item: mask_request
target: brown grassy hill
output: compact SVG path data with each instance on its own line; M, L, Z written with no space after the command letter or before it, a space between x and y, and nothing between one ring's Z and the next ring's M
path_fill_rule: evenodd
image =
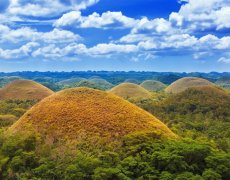
M160 91L164 89L165 87L166 89L166 85L160 82L160 81L151 80L147 80L140 84L140 86L141 86L147 90L150 91Z
M179 93L184 91L189 88L195 87L199 87L203 86L212 85L212 83L207 80L201 78L191 77L184 77L186 78L182 78L176 81L166 88L165 91L168 93Z
M123 136L130 133L140 132L147 133L151 133L158 137L171 138L177 137L170 129L159 120L150 114L125 100L112 94L102 91L85 88L74 88L72 89L67 89L59 92L46 98L32 108L18 121L10 128L10 132L22 132L32 130L39 133L43 136L59 139L67 138L67 139L83 141L87 139L97 138L109 140L118 140Z
M0 100L8 100L12 99L23 100L40 100L54 93L53 92L53 91L40 84L30 80L16 80L7 85L1 89L0 90Z
M124 98L130 98L139 97L146 98L151 96L151 93L142 87L136 84L130 83L123 83L121 84L117 86L116 86L109 91L109 92Z

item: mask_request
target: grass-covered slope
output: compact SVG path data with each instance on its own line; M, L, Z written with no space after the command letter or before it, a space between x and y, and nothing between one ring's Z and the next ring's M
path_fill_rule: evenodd
M173 138L177 136L165 125L159 120L150 114L134 105L112 94L102 91L85 88L76 88L74 89L68 89L57 93L48 97L33 107L18 121L10 128L10 132L15 132L34 131L39 133L43 136L47 136L55 138L65 138L78 140L85 139L91 139L96 137L103 138L107 140L118 139L125 135L138 132L145 133L150 133L154 134L158 137Z
M126 83L131 83L136 84L140 84L140 82L138 80L134 79L127 79L123 82Z
M184 77L186 78L182 78L176 81L166 88L165 91L168 93L178 93L182 92L187 89L193 87L197 87L211 85L212 83L207 80L201 78L191 77Z
M54 93L53 92L53 91L40 84L30 80L16 80L7 85L1 89L0 90L0 100L40 100Z
M93 78L89 80L89 81L94 83L102 89L105 90L112 89L110 88L114 87L114 85L104 79L98 78Z
M141 86L147 90L150 91L160 91L166 88L166 87L167 86L159 81L151 80L147 80L140 84L140 86Z
M180 135L186 137L190 137L196 139L208 138L209 140L213 141L217 144L219 148L230 151L230 96L229 91L213 86L205 86L201 87L196 87L190 88L180 93L170 95L162 100L156 101L143 101L136 104L155 115L157 117L161 119L166 123Z
M130 98L139 97L146 98L151 96L151 93L142 87L138 85L130 83L123 83L121 84L117 86L116 86L109 91L109 92L124 98Z

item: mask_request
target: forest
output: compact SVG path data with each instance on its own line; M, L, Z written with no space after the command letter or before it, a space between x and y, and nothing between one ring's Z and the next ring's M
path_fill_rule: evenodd
M129 133L125 135L117 142L110 140L108 142L101 139L99 145L96 136L84 141L74 142L63 140L52 140L44 138L44 134L38 133L23 133L8 135L8 128L17 122L25 113L29 117L34 117L26 112L36 104L40 104L38 100L19 100L15 99L7 100L0 100L0 179L58 179L107 180L122 179L127 180L131 179L143 180L147 179L151 180L155 179L166 180L182 180L186 179L197 180L230 180L230 95L228 90L216 85L194 88L189 88L181 93L171 94L164 92L164 90L152 91L150 97L132 97L126 98L129 102L145 110L156 117L170 128L177 136L177 138L163 138L158 134L147 133L141 132ZM71 88L85 87L104 91L111 85L115 86L121 79L126 79L126 76L121 78L115 77L110 81L108 80L101 81L102 77L98 80L92 83L90 78L82 80L78 82L67 80L64 85L58 82L56 78L50 77L40 77L35 80L55 91L63 90ZM97 117L93 110L89 110L89 116L93 116ZM71 108L70 100L67 105ZM99 77L93 77L92 79L99 79ZM137 82L142 80L137 78ZM101 100L97 100L99 105ZM125 93L131 93L126 90ZM2 79L6 79L5 75Z

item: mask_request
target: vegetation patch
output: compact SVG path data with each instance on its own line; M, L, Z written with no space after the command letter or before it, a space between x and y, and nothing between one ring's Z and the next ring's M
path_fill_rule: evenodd
M141 86L147 90L150 91L161 91L166 88L166 87L167 86L159 81L151 80L147 80L140 84L140 86Z
M123 83L121 84L117 86L116 86L109 91L109 92L121 97L125 98L125 99L137 97L141 97L143 98L150 97L151 95L151 93L142 87L136 84L128 83Z
M151 133L155 134L159 138L176 138L177 136L164 124L159 120L147 112L136 106L114 95L102 91L84 88L77 88L73 89L68 89L60 92L48 97L34 106L18 121L10 128L10 133L21 132L34 131L47 138L53 139L53 141L66 138L72 140L76 140L80 142L85 141L89 141L91 142L100 140L107 142L120 141L121 138L127 134L138 132ZM94 142L94 145L99 142Z
M176 81L166 88L165 91L168 93L179 93L184 91L189 88L193 87L197 87L211 85L213 84L207 80L201 78L191 77L185 77L187 78L182 78Z
M27 80L16 80L7 85L1 89L0 90L0 100L40 100L54 93L53 92L53 91L40 84L33 81Z

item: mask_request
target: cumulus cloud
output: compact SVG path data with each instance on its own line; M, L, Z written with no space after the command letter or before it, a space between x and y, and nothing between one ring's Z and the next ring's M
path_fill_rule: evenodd
M37 57L52 58L50 59L57 58L70 57L79 55L80 54L86 54L87 49L85 45L83 44L79 44L73 43L66 46L61 48L61 47L56 46L55 44L51 44L47 46L41 47L34 51L32 54L33 57Z
M117 53L131 53L136 52L138 51L138 47L136 45L132 45L126 44L127 45L117 44L110 43L108 44L99 44L93 47L88 49L88 53L91 55L101 55Z
M202 30L204 30L212 28L216 28L216 30L222 30L220 29L230 28L229 15L230 17L230 1L222 0L208 0L210 1L204 0L187 0L187 3L183 4L180 9L179 12L175 12L171 13L170 18L169 17L170 22L174 23L178 26L182 26L187 29L191 31Z
M134 27L138 20L136 20L132 18L124 16L121 12L111 12L109 11L101 14L101 15L95 12L92 14L88 16L82 16L80 11L73 11L65 14L54 23L54 26L58 27L67 26L72 26L84 28L101 28L116 27L129 28Z
M17 49L7 49L5 50L0 48L0 57L4 59L16 59L30 56L34 49L38 47L39 45L39 43L34 42L30 42L26 44Z
M145 17L138 21L138 22L132 30L132 33L136 33L150 31L160 33L165 33L169 32L169 31L171 28L171 23L166 20L162 18L158 18L151 20L149 20L149 19Z
M65 43L77 41L81 40L81 37L77 34L75 34L72 32L65 30L56 29L56 28L49 32L38 32L37 30L29 28L30 27L24 27L16 29L12 29L9 27L5 25L1 25L0 23L0 42L6 42L11 41L9 42L17 43L23 41L40 41L48 43Z
M72 10L81 10L86 8L92 5L97 3L99 0L71 0L67 1L61 0L38 0L34 1L28 0L11 0L8 9L8 13L15 15L24 16L44 17L51 16L56 16L61 14L64 12Z

